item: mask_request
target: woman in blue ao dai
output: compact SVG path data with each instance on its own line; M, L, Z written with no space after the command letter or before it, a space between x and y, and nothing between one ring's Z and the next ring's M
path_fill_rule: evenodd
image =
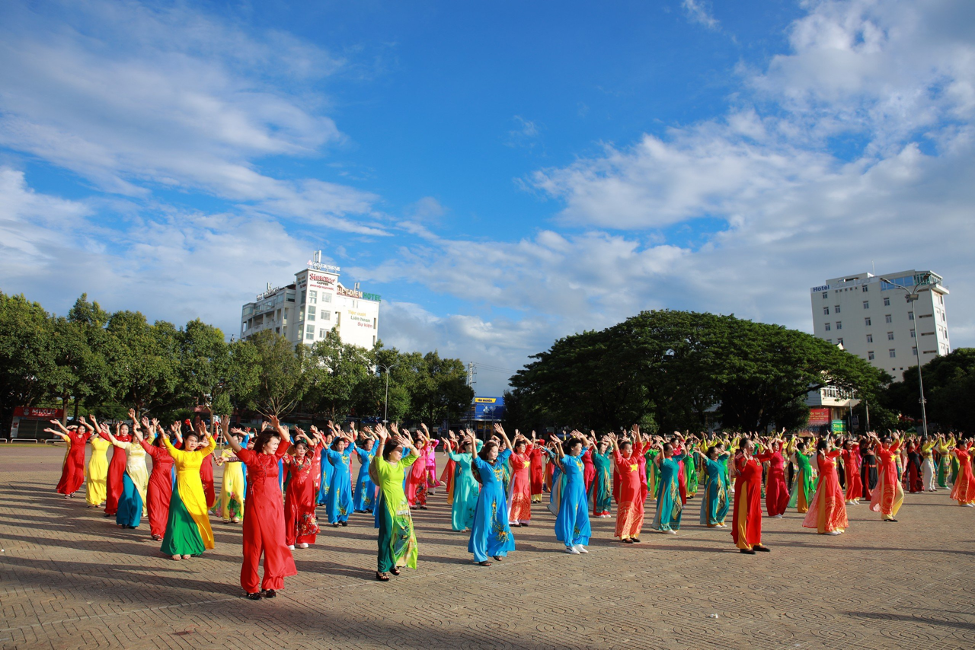
M319 492L317 496L317 505L328 505L332 478L334 469L328 458L331 444L334 438L331 432L325 435L327 445L323 447L320 453L320 466L321 472Z
M452 480L453 491L451 519L453 531L470 531L473 525L479 493L479 485L472 472L472 462L475 448L472 442L474 434L469 432L468 436L463 436L459 448L459 452L448 450L448 456L455 464ZM449 432L450 439L454 441L454 432Z
M364 430L365 438L361 438L360 443L353 448L358 458L360 465L357 478L355 491L353 495L354 513L372 512L376 495L376 487L369 475L369 467L378 450L379 440L368 430Z
M680 527L683 507L679 482L682 475L682 467L681 463L686 457L682 450L681 443L677 438L670 442L659 443L660 454L655 458L660 470L660 478L658 488L657 511L651 528L662 533L675 534Z
M591 531L584 477L584 464L581 458L585 444L589 446L593 442L588 440L579 431L574 431L571 438L561 445L555 436L551 437L552 442L557 443L555 448L558 459L557 465L565 477L560 500L560 506L555 525L556 538L565 545L567 553L574 554L586 553Z
M482 487L478 495L468 549L473 554L475 563L481 566L490 566L489 555L499 562L510 551L515 549L514 540L509 526L507 505L503 487L504 470L512 450L508 448L500 453L498 443L493 439L484 444L481 452L472 458L471 465L473 472L481 483ZM511 445L500 425L495 424L496 432L500 434L507 448ZM473 449L475 443L473 433L469 439Z
M353 502L349 467L352 450L353 434L347 434L340 430L334 428L333 433L335 437L327 453L327 459L332 468L329 490L326 503L327 517L328 522L334 527L347 526L348 516L352 510Z

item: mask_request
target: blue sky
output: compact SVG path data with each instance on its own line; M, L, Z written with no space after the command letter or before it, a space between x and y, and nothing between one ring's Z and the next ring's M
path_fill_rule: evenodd
M381 338L392 347L441 353L480 363L477 391L498 394L510 373L562 335L611 325L645 308L673 308L726 313L811 331L808 288L840 274L932 268L946 278L951 345L974 345L974 5L948 1L707 3L703 0L677 0L658 3L236 2L8 2L0 5L0 290L21 293L62 314L82 291L111 309L131 308L179 324L197 316L236 334L241 304L268 283L284 283L318 249L343 269L343 280L383 295Z

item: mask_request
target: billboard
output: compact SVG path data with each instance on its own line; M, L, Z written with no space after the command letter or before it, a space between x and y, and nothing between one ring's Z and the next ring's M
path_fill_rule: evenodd
M504 401L503 397L475 397L471 407L471 420L501 420L504 416Z
M832 433L842 433L846 432L846 428L844 420L832 420L831 424L832 428Z
M831 423L831 413L830 408L824 407L810 409L808 426L813 427L826 426Z

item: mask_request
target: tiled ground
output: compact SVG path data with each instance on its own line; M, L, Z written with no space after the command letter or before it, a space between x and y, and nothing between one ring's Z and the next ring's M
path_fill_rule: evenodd
M567 648L974 648L974 509L956 507L946 493L908 496L898 524L884 524L865 506L849 507L850 530L840 537L824 537L800 526L800 514L764 521L764 539L773 552L749 557L736 553L727 531L709 530L697 525L697 501L678 537L645 534L640 545L628 548L612 540L613 520L596 520L590 555L564 555L552 532L553 517L541 506L534 508L534 527L516 530L517 551L504 562L488 568L472 566L465 535L451 532L443 492L433 496L431 510L415 514L420 548L420 567L384 584L374 581L376 534L367 515L356 515L348 528L324 531L315 547L294 553L301 574L288 580L278 599L252 602L240 597L240 528L216 522L217 548L203 557L180 563L162 557L146 526L125 532L77 499L65 500L54 493L64 448L0 446L0 645L4 648Z

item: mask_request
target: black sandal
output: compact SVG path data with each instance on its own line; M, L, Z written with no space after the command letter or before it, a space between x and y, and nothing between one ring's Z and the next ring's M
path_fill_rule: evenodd
M502 562L503 560L501 556L499 556L497 555L492 557L498 562Z
M262 592L265 598L275 598L277 595L276 591L272 589L268 589L270 590L265 590Z
M744 554L755 554L756 551L751 549L740 549L740 552Z
M480 566L491 566L491 562L487 561L478 562L477 565Z
M254 600L256 601L261 599L261 593L259 592L255 592L253 593L247 593L246 596L249 600Z
M768 547L761 545L755 545L754 548L755 551L764 552L770 552L770 550Z
M389 581L390 577L385 573L384 573L377 571L375 574L376 580L381 581Z
M397 569L396 567L390 570L390 573L394 575L394 576L398 576L402 573L401 572L398 567Z

